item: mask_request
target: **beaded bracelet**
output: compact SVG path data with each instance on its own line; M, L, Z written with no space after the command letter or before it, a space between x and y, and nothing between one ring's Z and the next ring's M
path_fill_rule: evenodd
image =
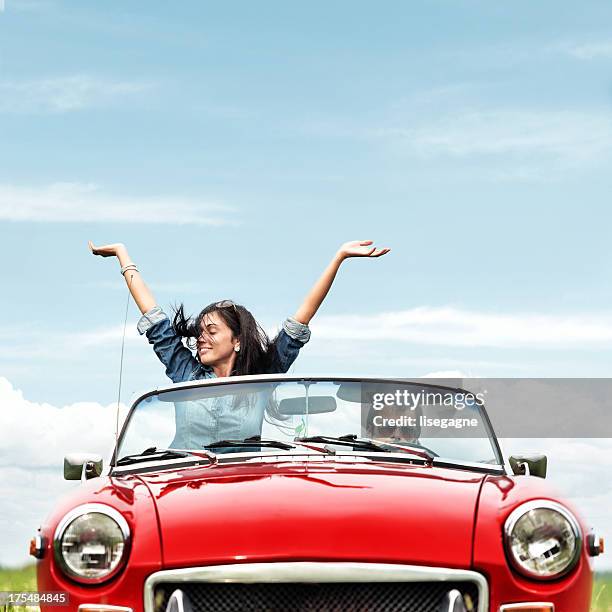
M128 264L128 265L121 267L121 274L125 276L125 272L131 269L131 270L138 271L138 270L135 264Z

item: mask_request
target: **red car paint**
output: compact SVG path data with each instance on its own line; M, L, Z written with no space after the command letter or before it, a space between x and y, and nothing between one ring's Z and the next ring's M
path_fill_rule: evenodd
M371 460L367 462L323 456L314 461L280 455L259 463L240 461L192 466L174 469L162 464L149 471L89 480L61 501L40 529L45 548L43 558L38 561L38 591L68 591L71 611L83 603L102 603L130 607L136 612L144 611L143 592L145 578L157 570L240 563L294 561L344 561L416 565L473 570L485 576L489 586L489 610L497 611L502 603L537 601L554 602L556 612L587 612L591 601L592 569L584 540L579 564L566 576L556 581L534 581L520 576L508 566L502 538L504 521L516 507L532 499L555 500L580 516L539 477L496 475L463 467L452 468ZM79 504L104 503L122 513L131 528L132 540L127 566L117 577L99 586L82 586L64 576L55 560L52 548L54 531L64 515ZM41 612L55 612L58 608L41 605ZM584 539L588 529L580 522Z

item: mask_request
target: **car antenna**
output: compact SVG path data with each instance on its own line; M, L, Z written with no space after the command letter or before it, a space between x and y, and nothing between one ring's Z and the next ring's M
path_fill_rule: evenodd
M117 405L116 412L115 443L115 453L117 452L117 448L119 433L119 416L121 396L123 364L125 342L127 323L131 293L131 286L133 278L133 271L130 275L128 283L128 294L126 304L121 346L120 363L118 387Z

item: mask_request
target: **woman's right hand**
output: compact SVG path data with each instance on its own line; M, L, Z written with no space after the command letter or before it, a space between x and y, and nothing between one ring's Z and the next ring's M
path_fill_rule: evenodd
M88 241L88 245L93 255L96 255L104 257L119 256L122 254L128 253L127 252L125 245L121 243L110 244L96 247L91 241L92 240Z

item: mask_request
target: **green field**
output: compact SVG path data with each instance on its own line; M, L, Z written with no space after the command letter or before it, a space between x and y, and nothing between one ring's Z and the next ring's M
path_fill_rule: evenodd
M12 569L0 568L0 591L36 591L35 565L28 565L22 568ZM612 612L612 573L597 574L593 592L593 604L591 608L591 612ZM26 610L26 608L16 607L10 610ZM27 608L28 612L32 612L33 608ZM58 608L59 611L64 608Z
M36 591L36 577L34 564L30 564L21 568L0 568L0 591ZM26 608L22 607L9 607L0 605L0 610L20 610L27 610L30 612L39 608L30 607ZM60 611L62 608L58 608Z
M596 575L596 579L593 590L593 597L591 610L597 612L612 612L612 573L602 573Z

